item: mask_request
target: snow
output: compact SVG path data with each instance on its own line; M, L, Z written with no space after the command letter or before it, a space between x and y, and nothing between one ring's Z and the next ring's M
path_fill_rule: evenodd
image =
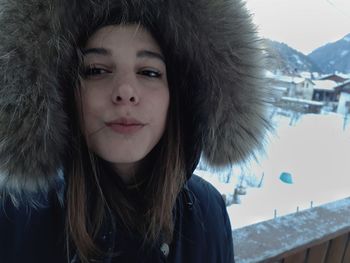
M333 113L325 115L310 114L302 115L294 126L289 126L290 118L276 114L273 120L276 126L276 131L266 148L267 156L260 156L258 162L252 162L243 167L237 166L216 173L197 170L196 173L212 183L221 193L226 195L229 200L233 198L233 193L236 186L240 184L243 174L251 180L255 176L255 187L250 187L245 183L247 194L239 196L242 204L233 204L227 207L233 229L271 219L275 216L285 215L337 200L350 196L350 179L349 175L350 165L348 158L350 154L350 129L344 125L343 115ZM279 178L282 172L287 172L293 175L293 184L285 184ZM228 183L223 183L222 177L231 172L232 176ZM264 174L262 187L257 186Z
M350 205L350 198L345 198L347 199L338 200L340 201L330 203L326 206L329 211L338 212L344 210L348 210L348 208Z
M282 75L280 76L276 76L276 79L283 82L292 83L301 83L306 80L303 78L297 77L293 77Z
M303 63L298 55L294 54L293 56L296 60L296 62L300 65L304 64Z
M311 79L312 78L312 74L310 72L306 72L304 71L299 73L301 77L307 79Z
M350 79L350 73L344 74L346 73L337 72L337 75L341 77L346 79Z
M316 101L310 100L301 99L292 97L282 97L282 100L286 101L295 102L303 103L311 105L320 106L324 105L323 104L323 102Z
M343 50L341 53L341 57L342 57L346 56L349 52L349 50Z

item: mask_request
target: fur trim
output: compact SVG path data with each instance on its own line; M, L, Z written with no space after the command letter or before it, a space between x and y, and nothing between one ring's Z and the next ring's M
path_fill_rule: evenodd
M0 1L0 22L1 26L0 33L0 122L0 193L10 193L13 200L21 196L23 192L35 192L39 190L45 191L57 181L58 169L61 165L61 158L64 151L65 142L64 135L66 131L65 116L62 105L61 88L57 76L58 51L60 50L59 43L53 27L54 21L52 1L27 0L29 1Z
M164 26L163 32L177 33L170 42L173 46L177 44L178 53L184 55L184 61L189 60L191 65L188 71L193 75L188 78L196 80L188 88L193 90L191 94L189 103L193 103L190 111L193 115L192 121L196 126L204 156L209 164L217 167L239 162L254 155L254 150L262 149L265 132L269 125L266 117L267 99L270 95L266 88L262 74L263 66L263 58L259 40L256 34L256 30L246 9L243 2L239 0L201 0L199 1L183 1L182 5L175 1L169 1L167 8L169 14L162 13L174 22Z
M0 0L0 71L1 77L0 96L0 190L9 193L18 193L25 191L47 190L54 180L58 170L62 165L62 157L66 151L67 141L67 127L62 82L69 74L64 66L69 62L76 44L85 34L80 29L82 25L93 23L105 15L110 6L117 5L122 9L122 21L140 22L152 31L165 53L169 70L180 74L173 82L178 84L183 105L184 121L190 134L186 140L194 147L187 153L192 163L196 161L191 156L202 149L210 165L219 166L241 161L250 156L255 149L261 149L265 131L268 125L265 113L267 93L262 81L262 58L260 44L250 17L241 0L178 0L174 1L158 0L29 0ZM172 63L181 67L171 69Z

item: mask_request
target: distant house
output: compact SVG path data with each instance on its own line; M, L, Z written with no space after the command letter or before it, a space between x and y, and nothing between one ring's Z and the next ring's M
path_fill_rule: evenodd
M296 83L295 81L295 90L294 97L301 99L307 100L311 100L313 95L313 93L314 83L309 78L305 78Z
M265 74L265 78L266 76L267 83L273 90L273 91L272 95L274 96L274 100L277 101L279 101L283 96L287 96L289 85L284 83L277 80L277 76L273 73L269 71L266 71Z
M303 74L304 77L279 75L268 72L266 76L274 90L275 100L275 106L282 108L289 109L295 112L309 112L318 113L322 110L331 111L346 112L350 113L350 79L346 79L346 75L332 74L317 80L312 80L306 77L308 74Z
M345 115L350 114L350 80L346 81L347 82L342 83L335 88L340 94L339 99L339 101L337 109L337 113L343 114Z
M293 78L289 76L279 75L275 76L273 76L272 79L271 83L274 88L279 90L282 91L284 96L288 96L291 92L291 89L292 91L294 86L293 82Z
M276 76L273 83L275 88L280 90L283 91L283 96L292 97L302 99L311 100L313 93L313 83L310 79L306 78L297 77L289 76Z
M313 80L314 85L313 90L312 100L316 101L329 102L334 102L338 101L339 97L339 92L335 89L338 85L338 83L332 80Z

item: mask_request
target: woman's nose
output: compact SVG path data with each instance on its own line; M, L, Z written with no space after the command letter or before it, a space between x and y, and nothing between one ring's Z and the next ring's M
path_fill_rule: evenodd
M115 81L115 83L113 89L112 98L112 102L115 104L129 104L136 105L139 101L139 97L137 93L136 86L137 84L133 80L125 78Z

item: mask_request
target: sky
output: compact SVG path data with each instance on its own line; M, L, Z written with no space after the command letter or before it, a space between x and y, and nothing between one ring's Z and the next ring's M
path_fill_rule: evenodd
M334 42L342 38L346 35L350 33L350 0L246 0L248 8L253 15L253 21L258 25L259 35L276 41L283 42L307 55L313 50L330 42Z

